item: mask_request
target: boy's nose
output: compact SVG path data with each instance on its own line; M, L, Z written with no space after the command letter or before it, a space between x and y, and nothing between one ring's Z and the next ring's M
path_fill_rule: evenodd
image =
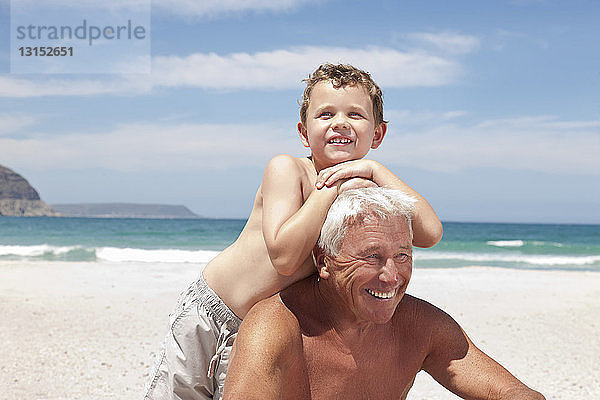
M333 122L333 127L335 128L342 129L348 129L350 126L345 116L341 114L337 114Z

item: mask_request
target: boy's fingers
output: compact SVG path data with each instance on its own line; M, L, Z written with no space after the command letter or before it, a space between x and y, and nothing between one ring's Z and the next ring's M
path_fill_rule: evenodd
M325 185L328 183L330 185L329 181L332 175L335 174L336 170L331 167L326 169L325 169L320 172L317 178L317 187Z
M329 176L325 181L325 185L329 186L338 180L347 178L360 177L354 169L351 169L347 168L345 169L341 169L336 171Z
M348 161L337 165L326 168L319 172L316 183L317 188L320 188L324 186L330 187L336 182L341 179L356 177L363 177L368 178L360 167L360 164L355 161Z

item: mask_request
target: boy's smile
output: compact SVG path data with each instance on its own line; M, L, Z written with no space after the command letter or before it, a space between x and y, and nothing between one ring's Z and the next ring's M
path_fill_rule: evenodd
M322 81L315 85L312 91L306 117L306 126L299 122L298 128L303 144L311 149L313 160L317 171L342 162L363 158L371 148L377 148L381 142L385 133L385 123L376 128L372 100L362 85L348 85L343 87L335 88L330 81Z

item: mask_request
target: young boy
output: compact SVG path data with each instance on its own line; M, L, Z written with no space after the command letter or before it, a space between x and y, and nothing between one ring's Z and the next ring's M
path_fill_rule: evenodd
M303 145L311 149L311 157L297 158L286 155L275 156L267 165L261 185L256 194L252 211L246 225L236 241L206 265L199 278L181 296L171 318L171 328L146 391L146 399L202 399L221 398L230 351L241 320L255 303L316 272L311 255L329 208L339 193L351 187L378 185L400 190L417 198L416 211L412 224L415 246L428 247L438 243L442 234L441 223L427 201L382 165L374 161L361 159L371 150L379 147L386 133L387 126L383 118L382 92L368 73L351 66L324 64L309 76L302 100L298 130Z

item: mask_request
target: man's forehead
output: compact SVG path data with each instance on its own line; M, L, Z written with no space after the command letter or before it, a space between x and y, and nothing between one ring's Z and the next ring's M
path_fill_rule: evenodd
M345 238L341 244L351 246L356 250L360 248L364 249L387 245L398 248L412 249L412 240L409 227L408 222L404 216L392 216L387 218L383 218L374 216L367 216L352 222L347 227Z

